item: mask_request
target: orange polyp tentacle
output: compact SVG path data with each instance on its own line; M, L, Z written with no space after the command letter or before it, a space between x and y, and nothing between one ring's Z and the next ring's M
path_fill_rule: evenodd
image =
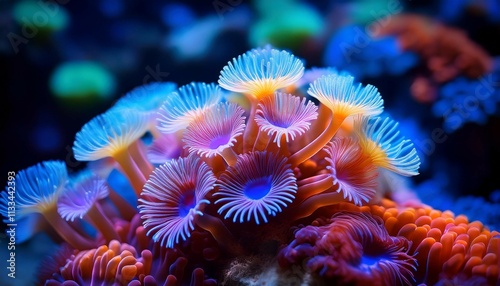
M442 268L444 273L449 277L451 277L456 276L465 263L465 257L462 253L457 253L452 256L444 263Z
M466 232L466 228L461 226L451 226L448 230L449 232L453 232L457 234L457 236L461 234L465 234Z
M480 242L479 243L473 244L470 246L469 255L472 257L483 257L486 251L486 248L484 243Z
M451 253L452 257L453 256L457 254L460 254L464 256L465 257L467 250L467 246L463 244L459 243L455 243L452 248Z
M410 250L410 253L415 253L416 248L418 247L425 238L427 238L427 234L428 230L422 227L417 227L414 232L410 234L409 239L412 243Z
M136 267L133 265L127 265L121 269L121 277L120 282L126 284L135 278L137 274L137 267Z
M432 209L430 209L430 211L428 215L434 220L435 219L441 217L441 211L436 210Z
M427 232L431 230L431 227L428 225L423 225L422 227L426 229L427 231Z
M427 213L425 208L418 208L416 211L417 218L419 218L423 216L427 216Z
M450 217L446 217L445 219L444 217L444 220L446 224L446 225L445 227L449 225L450 224L454 224L454 219Z
M455 219L455 222L457 225L462 223L464 224L468 224L468 218L466 216L462 215L458 215Z
M399 213L397 217L398 222L395 226L395 229L398 230L402 228L405 225L409 223L413 223L415 220L415 216L414 212L407 210L404 211Z
M391 213L386 210L383 214L382 217L382 218L384 221L384 222L388 219L392 217L394 217Z
M424 281L430 285L432 285L436 283L438 279L438 276L442 269L442 264L440 258L443 251L443 247L442 243L438 242L435 242L430 248L427 260L427 266L426 273Z
M150 273L152 269L153 259L153 255L150 250L143 250L141 253L143 266L144 272L144 274L146 274Z
M496 253L496 254L500 253L500 236L496 235L497 236L493 236L493 232L491 237L488 243L487 249L487 253Z
M415 220L415 224L418 226L427 225L431 225L432 221L432 218L426 215L425 216L421 216Z
M99 247L93 252L92 252L88 254L92 254L92 259L94 260L99 256L101 256L105 254L109 249L107 245L103 245Z
M115 252L111 250L107 250L100 258L100 272L98 273L105 274L106 269L107 265L111 259L115 257ZM99 257L98 258L99 260Z
M92 274L93 268L93 259L89 256L85 255L87 256L82 257L78 262L74 261L76 262L80 270L82 277L86 278L90 278Z
M385 220L385 227L388 232L391 236L395 236L397 233L397 229L394 227L396 226L398 222L397 218L393 217L390 217Z
M416 248L414 257L420 262L421 261L427 261L428 255L432 246L435 242L436 242L434 238L428 237L423 240L422 241ZM426 273L427 265L425 264L420 263L417 267L417 272L416 276L419 277L424 277L425 273Z
M472 241L471 245L473 245L477 243L484 243L482 244L487 245L488 243L488 236L484 234L482 234L478 236Z
M453 219L454 222L454 213L448 210L442 212L442 217L445 218L449 218Z
M384 198L380 201L380 204L384 207L388 209L392 208L396 208L397 206L397 205L394 201Z
M377 216L382 218L383 217L385 212L385 208L381 206L377 205L372 205L368 207L370 207L370 213L371 211L372 215Z
M486 276L486 273L488 266L483 264L479 264L479 265L474 266L471 271L472 275L485 276Z
M431 225L430 223L431 228L436 228L440 230L442 232L444 232L446 226L446 222L444 218L440 217L439 217L432 219Z
M467 234L469 238L469 241L473 241L476 237L480 235L480 231L479 229L475 227L472 227L467 230Z
M119 253L120 251L121 245L119 241L115 240L114 240L109 243L109 250L111 250L113 251L113 255L115 255L115 253ZM105 253L103 251L103 253L101 255ZM107 248L106 249L107 251Z
M106 261L103 262L103 257L105 256L98 256L94 261L93 269L92 270L92 274L98 274L96 275L92 275L88 278L92 278L93 279L91 284L97 284L99 280L101 280L105 272Z
M432 237L433 238L437 241L440 241L442 234L442 232L437 228L433 228L427 233L428 237Z
M395 207L391 207L393 208L388 208L387 211L388 213L392 214L393 217L397 217L398 213L399 215L399 210Z
M499 266L497 265L490 265L487 267L486 276L487 278L489 283L493 284L498 282L500 279L500 275Z
M474 227L480 230L481 230L485 227L484 226L480 221L474 221L470 223L469 224L470 227Z
M362 212L370 212L370 207L366 205L362 206L359 207L361 213Z
M498 262L497 254L492 253L488 253L483 257L482 262L483 264L490 265L496 265Z
M461 241L465 242L466 246L468 245L470 241L469 239L469 235L465 233L463 234L459 234L456 239L455 241L457 241L455 242Z
M417 228L417 226L413 223L410 223L406 224L402 227L399 230L397 236L401 236L405 237L409 239L409 238L413 232L414 233Z
M482 260L480 257L474 256L468 259L462 271L464 273L469 275L472 273L472 269L476 266L481 265L482 261Z
M133 279L135 275L136 275L138 270L135 265L136 263L136 258L132 256L125 256L119 263L117 267L117 275L120 281L127 282L132 279Z
M134 255L134 254L128 250L123 250L122 248L122 251L119 256L123 258L132 257L133 259ZM134 252L135 254L135 250L134 248Z
M451 233L446 233L441 237L440 241L442 244L442 249L440 257L441 261L443 265L451 256L454 238L455 235Z
M148 245L150 241L148 237L147 236L147 232L143 226L142 225L138 227L137 227L135 231L135 235L137 239L137 250L139 251L143 251L147 250Z
M105 272L104 273L104 281L107 282L115 282L115 280L117 272L117 268L119 264L122 259L120 256L115 256L107 263L105 264L106 268Z

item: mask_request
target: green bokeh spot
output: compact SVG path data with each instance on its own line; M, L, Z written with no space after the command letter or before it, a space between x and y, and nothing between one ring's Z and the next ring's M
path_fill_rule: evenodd
M13 19L21 26L33 26L45 32L59 31L65 29L68 25L70 16L66 9L55 1L31 1L22 1L15 4L12 13Z
M82 103L91 103L94 101L100 101L110 99L114 94L116 87L116 82L114 76L102 66L97 63L89 61L77 61L73 62L67 62L62 64L54 70L50 80L50 89L55 96L66 101Z

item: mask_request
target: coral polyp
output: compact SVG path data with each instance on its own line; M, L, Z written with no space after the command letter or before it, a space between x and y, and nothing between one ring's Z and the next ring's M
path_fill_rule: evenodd
M169 161L157 168L145 185L138 206L144 220L144 226L152 236L153 240L160 242L161 246L172 247L181 240L185 240L190 237L190 233L194 228L194 215L203 215L202 211L205 204L210 203L205 197L209 191L213 189L216 180L209 167L194 156L189 157Z
M218 198L215 203L221 205L218 211L220 213L226 213L224 218L231 218L235 222L239 222L252 221L258 224L262 221L268 223L268 216L274 216L285 208L293 201L297 189L296 180L290 167L285 158L272 153L264 152L253 152L247 154L241 155L234 166L229 168L221 174L218 184L220 190L213 195Z
M201 156L210 158L220 154L229 164L235 162L236 156L232 148L237 140L236 138L242 134L245 126L244 110L236 104L226 104L222 103L211 108L205 112L203 117L192 122L188 127L184 135L183 142L188 150Z
M246 285L243 281L264 281L271 272L274 278L270 284L290 285L287 275L293 270L303 285L408 285L446 283L450 281L482 281L490 285L500 284L500 234L464 217L432 209L417 201L393 203L394 195L384 191L393 175L413 176L419 173L420 161L412 142L399 130L398 123L383 114L384 101L376 86L362 84L348 73L330 68L313 70L304 76L304 62L288 52L267 46L249 51L229 62L221 71L219 85L194 82L177 88L175 83L153 83L134 89L107 111L91 120L77 133L73 148L77 160L90 161L79 176L69 176L63 161L48 161L17 173L18 191L14 199L19 220L27 218L26 225L38 222L30 215L40 213L62 239L62 249L48 265L39 282L48 285ZM5 222L10 218L9 192L3 192L0 209Z
M252 50L235 58L225 66L221 72L219 80L220 86L228 90L248 94L252 97L259 99L263 98L272 94L278 89L288 86L299 80L304 71L303 63L293 55L285 51L281 51L267 47Z

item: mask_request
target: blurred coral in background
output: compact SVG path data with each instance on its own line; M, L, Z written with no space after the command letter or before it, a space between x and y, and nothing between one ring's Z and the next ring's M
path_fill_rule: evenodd
M500 158L500 120L497 106L500 99L500 48L494 40L500 35L500 4L495 1L378 1L222 0L200 2L101 0L90 3L69 0L1 1L0 6L0 42L1 86L4 91L2 169L6 182L0 203L3 220L0 251L3 262L0 272L2 285L426 285L498 285L500 281L500 184L497 162Z

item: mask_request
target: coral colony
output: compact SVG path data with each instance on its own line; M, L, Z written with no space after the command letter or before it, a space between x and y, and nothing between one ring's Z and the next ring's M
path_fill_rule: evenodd
M471 222L464 216L434 209L414 201L394 201L379 183L387 174L417 175L420 162L413 144L400 133L398 123L383 115L383 100L376 87L359 83L347 73L330 68L305 71L302 61L288 52L267 47L252 50L231 60L221 72L218 84L195 82L179 87L172 83L154 83L137 88L124 96L112 108L88 122L76 135L73 148L76 160L89 162L85 170L69 174L63 161L46 161L18 172L16 176L15 217L23 232L19 234L25 240L38 231L55 231L63 242L59 251L40 266L39 284L52 285L273 285L485 285L499 284L500 233L488 230L481 222ZM8 192L3 192L1 210L5 221L9 217ZM117 170L128 182L122 187L111 184ZM27 227L44 220L46 229Z

